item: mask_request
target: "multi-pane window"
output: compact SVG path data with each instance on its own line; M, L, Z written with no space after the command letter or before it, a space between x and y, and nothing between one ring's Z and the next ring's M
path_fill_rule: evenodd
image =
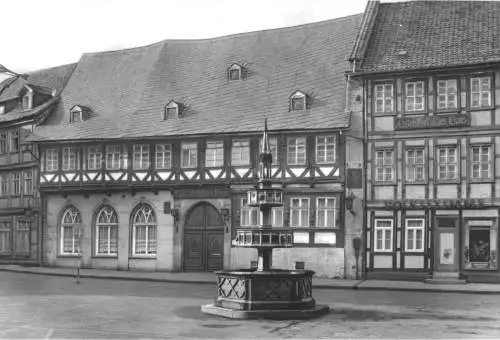
M309 227L309 198L290 198L290 227Z
M425 173L424 171L425 167L424 148L413 148L406 151L406 180L409 182L421 181L425 179Z
M76 148L70 147L67 147L63 148L63 164L62 169L66 171L69 170L75 170L76 168Z
M305 164L306 160L306 137L288 137L287 140L287 163L290 165L300 165Z
M393 154L393 150L377 150L376 153L375 165L376 167L376 181L393 181L393 169L394 163Z
M155 155L156 165L156 169L170 169L172 165L172 145L170 144L157 144L156 146Z
M8 142L7 134L6 132L2 132L1 134L0 132L0 154L3 154L7 153L8 148L7 147L7 140Z
M492 167L491 146L487 145L480 145L471 147L472 157L471 168L472 166L472 179L486 179L491 177L492 173Z
M335 136L317 136L316 139L316 163L320 164L333 163L335 162Z
M2 174L0 174L0 196L4 196L8 195L8 187L9 189L8 182L8 175L4 173Z
M245 139L237 139L232 141L231 163L233 166L246 165L250 165L250 144L249 140Z
M157 253L157 229L156 218L153 210L149 205L143 204L137 210L133 218L133 229L132 256L155 256Z
M24 185L23 186L23 191L25 195L29 195L33 194L33 172L30 170L26 171L24 171L23 176Z
M420 252L424 251L424 218L409 218L405 220L405 242L406 246L405 250L408 252Z
M393 112L393 84L379 84L375 86L374 90L375 94L375 113L382 112Z
M470 79L470 94L471 108L491 107L492 102L491 94L492 84L491 80L493 79L489 76L485 77L475 77Z
M136 169L148 169L149 167L149 145L145 144L137 144L133 145L133 168Z
M275 136L271 136L268 138L270 150L272 155L272 164L277 164L279 163L278 156L278 138ZM257 154L259 155L261 153L262 149L262 142L263 144L262 138L260 138L259 143L259 149Z
M58 165L59 161L58 156L58 150L56 149L47 149L45 152L46 166L46 170L49 171L57 171L58 169Z
M80 227L81 221L81 217L79 211L73 207L69 207L63 214L61 225L61 230L60 234L61 240L61 253L64 255L78 255L80 252L80 245L81 231Z
M20 189L20 177L21 177L19 172L15 172L17 173L12 173L12 194L15 195L20 195L21 190Z
M438 109L444 110L449 109L455 109L458 107L457 98L458 89L457 84L457 79L449 79L445 80L437 80L437 101Z
M247 198L242 198L241 201L241 211L240 226L254 226L258 224L259 222L259 211L258 207L252 207L248 206Z
M87 149L87 166L88 170L99 170L101 167L102 158L102 154L101 147L99 146L89 146Z
M16 152L19 150L20 144L19 130L15 130L10 132L10 151L12 152Z
M197 167L197 156L198 150L197 143L182 143L181 148L181 164L182 168L193 168Z
M116 169L120 169L121 165L121 146L119 145L108 145L106 148L106 168L110 170Z
M406 111L408 112L423 111L424 109L425 98L424 95L424 81L416 81L414 82L406 82L405 85Z
M283 207L273 207L271 211L271 223L273 227L283 227L283 223L284 209Z
M108 206L103 206L100 210L97 216L96 223L96 255L116 255L118 252L118 217L116 211L112 207Z
M438 150L438 173L439 179L456 179L458 175L458 169L457 148L455 147L440 147Z
M224 145L222 141L207 141L206 147L205 160L205 167L219 167L223 166L224 158L224 149L223 145Z
M22 254L26 255L29 254L30 246L30 224L31 224L29 220L17 220L16 226L15 239L15 250L17 254Z
M2 255L6 255L10 254L12 250L11 243L11 222L7 221L0 221L0 254Z
M330 198L320 197L322 198L317 198L316 203L316 227L321 228L335 228L335 198Z
M375 219L375 223L374 230L375 234L374 241L375 242L374 247L375 251L392 251L393 235L393 219Z

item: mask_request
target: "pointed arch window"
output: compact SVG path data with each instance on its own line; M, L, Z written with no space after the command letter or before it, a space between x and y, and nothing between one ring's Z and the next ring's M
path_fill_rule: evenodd
M96 222L96 255L107 256L116 256L118 252L118 217L116 211L112 207L108 206L103 206L99 211L97 215Z
M132 224L133 222L132 231L132 256L156 256L157 252L157 226L156 217L152 207L146 204L141 204L133 215Z
M60 239L61 255L79 255L80 253L81 222L81 216L79 211L74 207L68 207L64 212L62 216L61 225Z
M290 111L296 111L303 110L307 109L307 95L301 91L296 91L290 98Z

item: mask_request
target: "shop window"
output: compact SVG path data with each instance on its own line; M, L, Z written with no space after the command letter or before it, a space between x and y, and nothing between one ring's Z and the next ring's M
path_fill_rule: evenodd
M406 152L406 180L409 182L414 182L421 181L425 180L425 165L424 148L416 148L414 149L408 149Z
M289 137L287 140L287 165L301 165L305 164L306 160L306 137Z
M250 144L249 140L233 140L232 145L232 149L231 164L234 166L250 165Z
M0 221L0 255L10 255L12 247L11 246L11 222L7 221Z
M423 218L412 218L405 220L405 242L406 246L405 248L406 252L424 252L424 236L425 224Z
M424 85L425 85L423 81L416 81L412 82L405 82L405 96L406 104L405 106L406 112L417 112L425 110L425 96Z
M457 109L458 106L457 99L458 88L456 79L449 79L445 80L437 80L437 105L439 110L446 110Z
M157 229L156 218L153 210L149 205L145 204L139 206L133 217L132 238L132 256L156 256L157 252Z
M497 270L497 224L492 220L470 220L466 222L464 230L465 235L464 236L465 245L464 249L465 267L467 269Z
M107 255L116 256L118 252L118 217L116 211L112 207L108 206L103 206L99 211L97 215L96 224L96 255Z
M374 245L374 250L377 252L392 252L393 236L393 219L375 219L374 232L375 233L374 240L375 244Z
M488 107L492 106L492 76L486 76L484 77L474 77L470 79L470 106L475 109L478 108Z
M65 210L62 216L60 237L61 243L61 255L77 255L80 253L80 249L81 231L80 227L81 221L81 216L78 210L74 207L70 207Z
M389 150L377 150L375 155L376 159L375 158L376 174L376 180L381 181L388 182L393 180L393 168L394 164L393 153L393 149Z
M205 155L205 166L208 167L219 167L223 166L224 158L224 146L223 148L224 143L221 141L208 141L207 143Z
M393 84L378 84L374 86L375 108L375 113L389 112L393 112Z
M438 175L439 179L457 179L458 173L458 169L457 148L455 147L439 147L438 150Z
M145 144L137 144L133 145L133 168L137 170L142 169L148 169L150 164L149 157L149 145Z
M492 165L491 146L487 145L483 145L479 146L471 146L471 154L471 174L473 179L488 179L492 177Z
M193 168L197 167L197 143L182 143L181 146L181 164L182 168Z

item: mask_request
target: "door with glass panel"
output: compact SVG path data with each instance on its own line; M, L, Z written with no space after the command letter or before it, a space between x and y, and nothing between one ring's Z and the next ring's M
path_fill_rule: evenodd
M436 216L435 222L435 258L434 256L435 271L440 272L458 272L459 267L458 258L458 229L459 221L458 217L448 216Z

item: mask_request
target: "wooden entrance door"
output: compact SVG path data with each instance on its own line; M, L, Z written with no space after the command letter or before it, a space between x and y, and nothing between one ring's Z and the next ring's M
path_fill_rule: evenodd
M458 228L459 222L458 217L446 216L436 216L435 235L435 271L438 272L458 272L459 268L459 258L458 253L459 249L458 244Z
M218 211L211 205L207 203L201 203L194 207L189 214L186 219L184 234L184 271L196 271L200 272L209 271L213 271L222 269L223 263L224 229L224 223Z

